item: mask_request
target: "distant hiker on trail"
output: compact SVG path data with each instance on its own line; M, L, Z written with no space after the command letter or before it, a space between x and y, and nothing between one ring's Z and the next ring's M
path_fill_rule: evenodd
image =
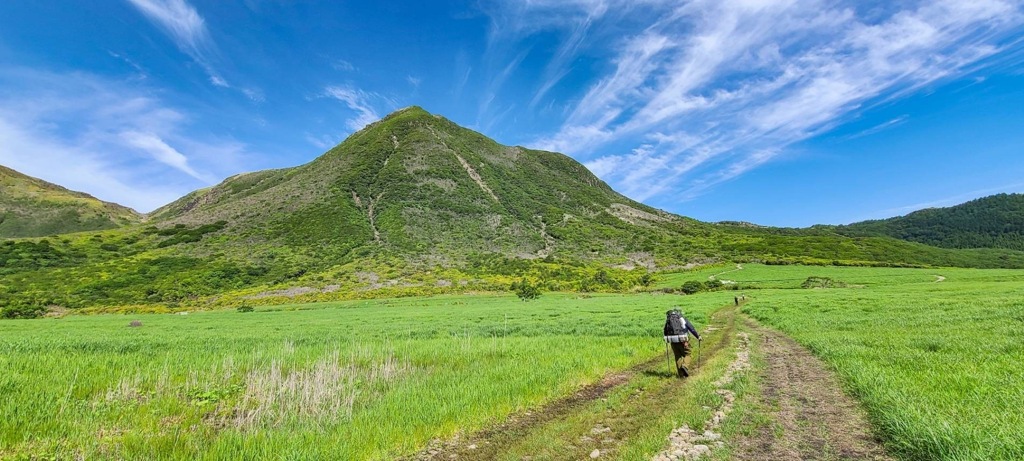
M699 341L703 340L700 335L692 324L684 317L682 312L678 309L673 309L666 312L666 320L664 328L664 337L666 342L671 345L672 352L675 358L675 364L679 378L689 376L689 357L691 353L691 349L689 341L689 334L692 334Z

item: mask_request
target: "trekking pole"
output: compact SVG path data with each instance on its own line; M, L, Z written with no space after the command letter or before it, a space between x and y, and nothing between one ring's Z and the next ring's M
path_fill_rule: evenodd
M700 361L702 346L702 341L700 338L698 341L697 363L697 369L700 369Z
M669 363L670 370L670 374L671 374L673 370L673 366L671 362L671 358L669 356L669 344L666 340L665 344L666 350L666 358L668 365Z

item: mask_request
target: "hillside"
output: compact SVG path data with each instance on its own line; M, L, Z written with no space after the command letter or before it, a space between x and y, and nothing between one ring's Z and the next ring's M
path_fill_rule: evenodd
M999 194L978 199L948 208L934 208L917 211L904 216L881 220L866 221L843 226L835 226L834 231L842 235L855 236L884 236L946 248L997 248L1024 250L1024 194Z
M247 244L260 243L316 248L340 257L359 247L390 251L428 261L460 261L474 254L496 254L519 258L541 258L556 254L585 259L600 259L625 253L624 243L644 233L644 227L658 226L660 231L685 232L691 227L707 227L695 221L655 210L618 194L576 161L562 154L499 145L486 137L414 106L397 112L355 134L314 161L299 167L237 175L214 187L195 192L150 214L154 223L196 225L227 221L229 231L245 237Z
M659 272L724 261L896 266L1024 267L1023 252L987 249L951 250L885 237L849 237L827 229L779 229L742 224L710 224L656 210L618 194L579 163L563 154L506 146L416 107L401 110L367 126L310 163L294 167L236 175L213 187L198 190L153 212L145 223L99 232L71 234L54 239L9 239L0 244L0 307L14 313L54 305L72 308L127 306L131 309L244 304L415 295L508 289L511 283L525 280L548 291L628 291L652 285Z
M87 194L68 190L60 186L22 174L12 169L0 165L0 238L41 236L73 232L109 229L136 223L142 218L135 211L117 204L101 201Z

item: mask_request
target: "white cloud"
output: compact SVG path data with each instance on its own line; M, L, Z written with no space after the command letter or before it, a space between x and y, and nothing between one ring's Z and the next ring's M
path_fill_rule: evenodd
M585 25L588 31L600 35L601 29L620 31L632 23L606 62L607 70L587 87L558 131L533 143L540 148L570 153L585 160L605 179L628 195L642 200L661 194L687 199L775 159L792 144L832 129L871 105L905 96L941 80L973 72L1001 52L1024 27L1020 0L925 0L872 6L819 0L695 0L683 4L650 2L642 8L622 8L613 1L537 2L516 3L515 16L536 27L560 27L571 37L581 29L580 12L592 8L603 21ZM874 128L880 130L902 123L898 119ZM550 68L559 69L560 54L554 55ZM629 153L593 156L611 150Z
M239 90L248 98L255 103L262 103L266 101L265 95L263 91L257 88L243 88Z
M850 140L872 135L896 126L902 125L904 123L909 119L909 115L904 114L900 116L856 133L844 137L843 139Z
M204 20L192 6L184 0L126 0L169 35L181 51L188 55L207 72L210 81L213 85L226 88L230 87L229 83L215 70L212 64L212 57L215 49Z
M353 131L357 131L381 118L372 106L370 100L376 95L352 88L348 86L332 86L326 88L324 94L327 97L333 98L345 103L348 108L354 111L356 115L346 121L346 126Z
M0 93L0 164L71 189L89 193L101 199L120 203L145 212L167 203L194 189L212 184L216 178L225 177L245 167L239 159L246 155L244 146L233 140L199 138L186 133L190 120L186 114L148 95L147 91L84 73L62 74L20 69L2 69L0 73L0 86L12 91Z
M0 163L23 173L78 191L86 192L103 200L115 202L143 211L148 211L174 200L182 195L180 190L157 184L146 185L136 184L121 171L116 163L104 157L102 153L75 143L65 143L49 136L31 131L10 122L6 115L0 115Z
M352 72L357 70L355 66L349 62L341 59L331 60L331 65L334 69L345 72Z
M305 138L310 144L325 151L330 149L340 143L341 139L337 136L325 135L317 136L306 132Z
M133 131L127 131L120 134L121 138L130 146L140 149L152 155L154 159L185 173L201 181L208 182L214 182L209 176L198 173L189 165L189 161L186 156L169 145L161 138L151 133L144 133Z
M930 208L947 207L958 205L977 198L997 193L1005 193L1015 191L1019 193L1024 193L1024 182L1015 182L1017 183L1004 184L997 187L984 188L939 199L893 208L881 210L864 217L849 221L850 223L874 219L884 219L896 216L902 216L908 213Z

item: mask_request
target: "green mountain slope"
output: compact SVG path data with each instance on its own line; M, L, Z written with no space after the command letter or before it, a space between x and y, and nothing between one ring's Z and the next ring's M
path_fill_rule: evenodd
M833 228L836 233L851 236L885 236L947 248L999 248L1024 250L1024 194L999 194L978 199L948 208L934 208L917 211L904 216L887 219L861 222Z
M238 175L215 187L193 193L152 213L152 220L157 223L195 225L226 221L229 231L245 237L247 243L313 247L339 258L355 249L385 250L428 261L464 260L473 254L492 253L521 258L545 257L554 254L585 259L598 259L622 253L623 242L649 233L644 227L660 227L657 233L687 231L687 227L707 227L695 221L654 210L616 193L579 163L562 154L505 146L414 106L395 113L357 133L311 163L293 168Z
M128 208L115 204L101 201L87 194L68 190L60 186L22 174L9 168L0 166L0 238L41 236L74 232L108 229L138 223L141 218L139 214Z
M503 290L524 279L547 290L626 291L650 285L658 272L723 261L761 261L773 264L925 265L979 267L1024 267L1024 252L1000 250L950 250L884 237L849 237L828 229L780 229L746 225L710 224L656 210L619 195L579 163L562 154L505 146L414 106L371 124L312 162L296 167L237 175L216 186L194 192L151 213L146 223L98 232L71 234L55 239L8 239L0 244L0 308L9 312L36 311L50 304L75 308L122 306L131 309L181 305L200 306L445 293L478 290Z

